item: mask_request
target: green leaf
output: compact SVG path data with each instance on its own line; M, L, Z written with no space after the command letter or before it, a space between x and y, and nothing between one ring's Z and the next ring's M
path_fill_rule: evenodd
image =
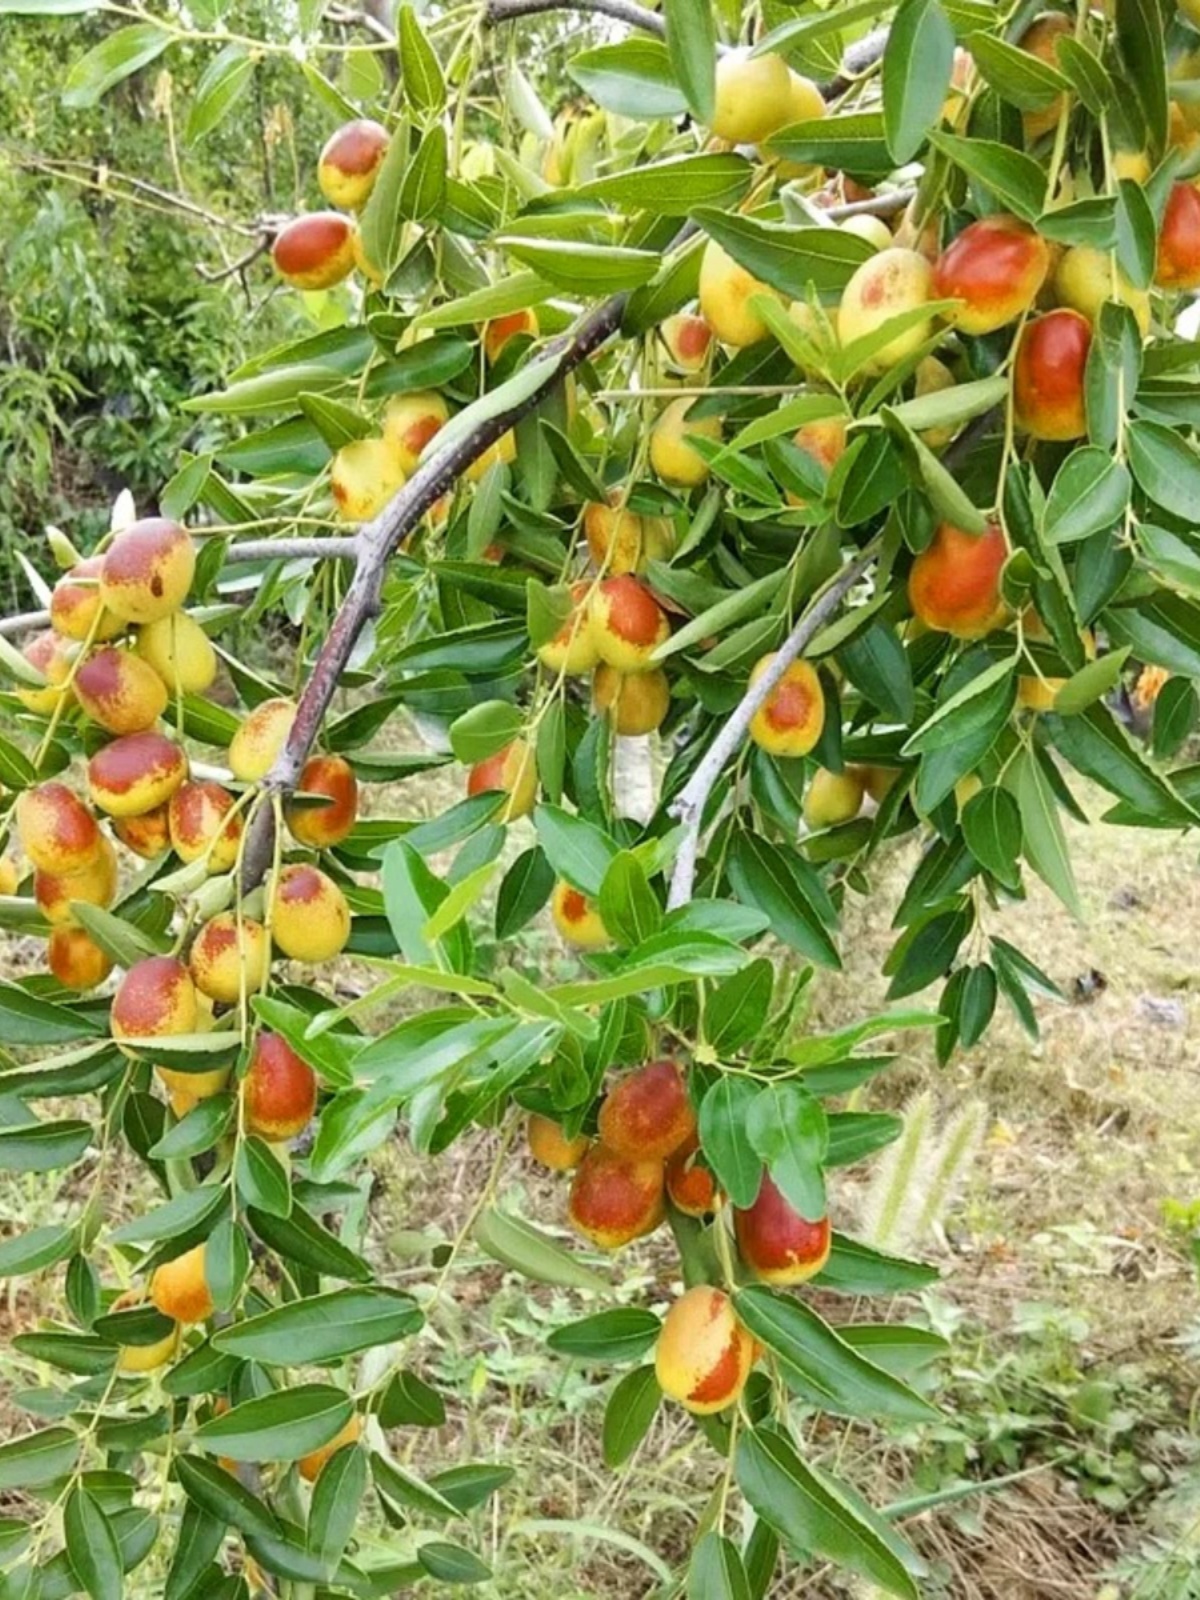
M347 1281L360 1282L371 1277L371 1270L362 1259L321 1226L299 1204L293 1204L291 1213L286 1219L250 1209L249 1220L255 1233L263 1243L286 1258L323 1275Z
M931 143L974 181L982 185L1003 205L1025 221L1033 222L1042 211L1045 194L1045 176L1040 165L1031 157L1006 145L982 139L967 139L935 131L930 136Z
M706 125L711 123L715 108L715 70L717 54L713 10L709 0L664 0L663 13L666 29L666 46L673 73L683 91L688 108L699 122Z
M811 868L792 853L786 853L760 835L743 832L736 836L727 863L728 878L739 900L762 911L769 918L772 933L818 965L835 968L841 965L837 949L824 924L827 907L822 887Z
M1184 802L1165 779L1153 769L1107 709L1095 704L1079 715L1064 717L1047 713L1042 721L1049 739L1073 767L1131 805L1146 818L1180 827L1194 826L1198 819L1195 811Z
M555 1330L548 1336L547 1343L557 1353L581 1360L615 1364L636 1360L652 1347L658 1337L661 1326L659 1318L651 1312L635 1307L620 1307L597 1313Z
M0 1444L0 1490L22 1490L39 1488L66 1476L75 1465L80 1450L80 1439L70 1428L53 1426Z
M295 1461L325 1445L345 1427L354 1413L353 1403L343 1390L328 1385L310 1383L246 1400L202 1424L195 1433L195 1444L211 1454L246 1462Z
M83 1487L75 1486L68 1495L63 1511L63 1529L69 1562L77 1578L91 1600L120 1600L124 1590L121 1550L111 1524L95 1498Z
M916 993L947 972L971 926L971 913L962 907L937 913L905 934L889 956L885 969L893 974L887 993L889 999L900 998Z
M495 241L507 254L533 270L548 283L585 294L609 294L632 289L649 281L659 269L661 257L655 252L620 246L604 246L581 241L536 239L507 234L498 237Z
M219 1553L225 1537L226 1524L191 1501L184 1506L170 1567L163 1592L163 1600L185 1600L190 1591L198 1585Z
M95 1132L91 1124L83 1121L70 1120L51 1123L34 1123L13 1128L0 1128L0 1171L18 1173L43 1173L72 1165L81 1158L92 1142Z
M810 1306L790 1296L779 1295L760 1285L739 1290L734 1302L739 1321L775 1354L788 1387L810 1404L835 1415L869 1418L889 1418L908 1423L935 1421L940 1416L936 1408L845 1341Z
M462 1547L443 1541L434 1540L422 1543L417 1549L417 1558L422 1568L432 1577L440 1582L462 1585L488 1581L492 1576L491 1569L474 1553Z
M949 86L955 47L954 32L938 0L902 0L891 22L882 64L883 116L889 150L898 167L916 157L930 129L938 123Z
M407 171L409 156L408 127L402 126L393 131L387 152L381 164L370 196L359 218L360 235L364 255L387 280L400 258L405 230L405 220L399 209L400 197Z
M447 135L442 123L436 123L425 131L412 154L399 191L397 206L400 215L417 223L426 223L438 216L444 203L447 179Z
M650 1428L660 1404L662 1395L653 1365L645 1365L626 1373L614 1387L606 1404L602 1428L602 1449L605 1463L611 1471L622 1466L631 1456Z
M657 898L650 886L643 866L638 856L632 851L622 851L611 861L602 881L598 904L601 918L610 935L624 946L635 947L658 934L662 926L663 914Z
M554 870L540 846L534 846L524 852L512 863L500 885L496 901L495 924L496 937L502 940L510 938L538 914L547 902L553 889L555 880Z
M1043 535L1050 543L1063 544L1083 540L1095 533L1113 528L1122 518L1129 503L1131 482L1127 469L1107 451L1088 445L1075 449L1059 469L1047 497L1043 519Z
M1007 887L1015 888L1020 879L1019 860L1022 843L1021 819L1016 801L1008 791L998 786L983 789L971 798L962 812L961 822L964 838L972 854L989 873Z
M775 980L774 965L768 960L761 957L713 987L707 996L704 1007L704 1036L718 1058L726 1057L754 1040L761 1032L769 1015Z
M921 1573L921 1563L877 1515L849 1496L842 1485L809 1467L780 1432L761 1428L745 1432L738 1444L735 1470L740 1489L760 1517L774 1528L799 1561L809 1561L815 1555L857 1573L890 1594L921 1600L909 1569Z
M607 872L618 854L617 847L598 827L556 806L541 804L536 807L533 818L540 845L556 875L593 899L599 898Z
M704 207L694 210L694 221L756 279L792 297L802 297L809 283L820 293L841 292L859 265L873 253L872 247L859 237L830 228L803 227L767 222Z
M336 1567L354 1534L360 1505L367 1483L368 1468L366 1454L356 1444L348 1444L337 1451L324 1465L313 1489L307 1525L307 1545L312 1552L329 1571Z
M1156 759L1165 760L1175 755L1193 732L1200 717L1200 708L1194 684L1185 678L1174 677L1164 684L1155 702L1152 731L1152 750Z
M167 1202L140 1216L136 1216L112 1230L108 1238L114 1243L150 1243L179 1236L196 1228L228 1201L224 1188L214 1184L182 1191Z
M0 981L0 1032L7 1046L38 1046L72 1042L82 1039L104 1037L108 1028L84 1012L38 998L16 984Z
M276 1216L288 1217L292 1204L290 1181L288 1172L268 1143L258 1136L250 1136L239 1143L235 1167L238 1192L246 1204Z
M1081 100L1094 117L1100 118L1116 98L1116 89L1104 67L1085 43L1070 36L1062 36L1057 40L1056 53L1058 70L1067 78Z
M188 143L194 144L211 132L228 116L250 89L256 62L243 45L231 44L222 49L207 66L198 83L186 125L185 137Z
M535 1281L566 1287L596 1290L602 1288L604 1280L531 1224L491 1207L482 1212L475 1226L475 1239L485 1253L505 1266Z
M441 1519L452 1518L459 1514L456 1505L424 1481L381 1454L372 1453L370 1463L372 1475L378 1488L398 1505Z
M672 156L583 182L569 190L572 201L600 201L628 210L643 209L660 216L685 216L698 206L732 207L747 189L754 170L744 157L734 152ZM714 57L709 57L710 70Z
M377 1286L365 1286L337 1290L288 1303L215 1332L212 1342L216 1350L270 1366L331 1363L355 1353L404 1338L418 1331L425 1321L415 1302L407 1294Z
M1076 918L1082 919L1082 910L1054 792L1035 755L1027 749L1016 761L1010 770L1007 781L1017 800L1023 831L1023 848L1025 856L1034 870L1062 901Z
M600 46L572 57L565 66L569 76L604 110L639 120L678 116L687 110L686 99L676 80L666 46L655 39L632 37L619 44Z
M279 1533L279 1523L271 1509L248 1490L235 1475L213 1461L191 1454L176 1456L174 1471L189 1500L225 1525L231 1525L246 1535L256 1537L273 1537Z
M406 3L399 8L397 26L402 80L406 99L414 110L424 113L439 113L445 105L446 91L444 78L437 55L425 34L412 6Z
M894 629L877 621L842 646L838 654L838 662L850 680L870 702L890 718L906 726L912 721L915 709L915 696L908 656Z
M827 1216L828 1206L822 1164L828 1144L828 1126L823 1106L795 1082L763 1086L750 1106L746 1120L746 1132L756 1153L767 1166L772 1179L787 1200L806 1220L818 1222Z
M755 1081L739 1075L723 1074L707 1089L699 1109L699 1135L704 1154L720 1186L735 1206L745 1208L753 1205L761 1185L764 1164L750 1139L747 1126L750 1111L758 1097L761 1088Z
M1189 441L1176 431L1162 424L1138 419L1129 424L1127 436L1130 466L1139 486L1150 500L1172 515L1181 518L1189 525L1193 522L1200 492L1200 454Z
M752 1591L740 1553L732 1541L711 1530L696 1544L688 1571L687 1590L688 1600L753 1600Z
M813 1281L815 1285L849 1295L890 1295L917 1291L937 1281L937 1270L920 1263L886 1254L835 1232L829 1261Z
M73 111L93 108L110 89L161 55L172 42L172 36L151 22L128 25L106 35L104 39L73 64L66 75L62 95L62 104Z
M1069 90L1070 83L1057 68L1025 50L983 30L977 30L969 35L966 44L984 80L1005 100L1023 110L1045 109L1061 94Z
M1118 265L1135 289L1148 290L1153 280L1156 263L1157 222L1149 201L1141 185L1129 179L1121 179L1118 186L1116 254Z
M902 753L906 756L949 747L990 725L1007 712L1015 696L1015 658L1008 657L992 663L974 676L939 706L928 720L902 745Z
M1125 69L1122 80L1131 92L1142 112L1153 153L1160 152L1166 142L1169 118L1168 79L1162 15L1156 0L1116 0L1115 13L1117 47Z
M71 1253L76 1241L75 1231L60 1225L48 1224L11 1235L0 1242L0 1278L20 1276L39 1271L62 1260Z
M1122 670L1130 652L1128 646L1109 652L1087 663L1070 677L1055 693L1053 709L1061 714L1077 714L1111 691L1120 680Z
M886 176L895 167L886 140L883 113L878 111L857 111L789 124L772 136L765 146L770 153L791 162L837 168L865 181Z

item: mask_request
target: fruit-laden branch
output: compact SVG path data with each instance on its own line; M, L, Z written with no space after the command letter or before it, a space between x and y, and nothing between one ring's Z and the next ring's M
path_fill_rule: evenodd
M558 10L573 10L606 15L647 32L664 38L666 29L662 17L630 0L490 0L484 15L485 25L491 27L516 18Z
M365 625L379 610L383 575L388 559L425 514L491 446L534 409L574 370L619 330L628 299L626 292L612 296L546 349L546 356L558 358L541 383L520 401L479 422L470 432L426 460L377 517L362 527L358 535L359 553L354 576L312 669L286 745L265 780L267 788L285 794L294 790L355 645ZM242 884L246 890L260 883L274 852L273 807L259 806L243 855Z
M695 772L669 807L669 813L683 824L683 832L671 875L668 897L669 910L686 904L692 898L704 809L726 763L742 745L754 716L784 676L786 669L809 645L871 565L876 555L873 546L854 559L831 580L800 620L774 656L767 670L752 684L716 736Z

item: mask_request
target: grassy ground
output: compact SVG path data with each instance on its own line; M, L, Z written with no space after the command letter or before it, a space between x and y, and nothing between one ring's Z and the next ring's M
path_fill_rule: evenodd
M1181 1229L1170 1218L1196 1198L1200 1084L1193 952L1200 888L1190 847L1165 833L1074 829L1072 838L1087 915L1079 929L1041 888L989 924L1028 951L1073 998L1067 1006L1041 1005L1042 1041L1035 1046L1002 1016L979 1048L938 1071L928 1043L910 1038L898 1065L862 1098L865 1109L891 1108L919 1097L935 1123L982 1102L981 1139L957 1198L935 1231L912 1244L944 1271L936 1292L888 1311L953 1335L955 1355L941 1392L947 1416L941 1427L896 1433L810 1420L803 1424L811 1454L852 1478L878 1504L927 1495L956 1482L1025 1474L1003 1489L917 1514L906 1527L932 1564L927 1594L954 1600L1186 1600L1200 1594L1200 1477L1189 1438L1200 1343L1196 1291ZM663 1409L633 1461L615 1475L601 1463L600 1423L613 1375L572 1365L546 1352L546 1333L594 1308L584 1295L532 1288L476 1254L468 1242L441 1286L413 1364L453 1394L445 1428L396 1441L417 1467L499 1458L517 1469L476 1534L498 1577L477 1591L490 1600L630 1600L658 1593L668 1567L682 1560L722 1468L681 1412ZM391 1282L428 1284L427 1250L465 1226L497 1151L497 1135L478 1132L433 1165L396 1143L377 1159L369 1247ZM907 861L903 853L886 866L883 898L846 909L846 971L817 983L812 1023L823 1028L865 1014L883 998L879 968ZM673 1250L657 1238L601 1265L621 1299L663 1305L672 1291ZM517 1152L500 1169L499 1195L544 1226L560 1226L565 1191ZM0 1189L2 1220L29 1224L52 1220L46 1179L23 1179ZM33 1279L10 1286L3 1322L14 1330L56 1310L57 1283ZM413 815L437 809L456 782L444 774L376 799L375 808ZM779 1600L867 1593L827 1574L791 1568L770 1591ZM869 1198L869 1174L848 1171L833 1186L838 1219L852 1228ZM523 955L542 971L566 961L550 934L533 933ZM112 1216L140 1203L132 1169L110 1194ZM5 970L22 969L37 953L16 942L7 948ZM822 1308L834 1319L882 1311L832 1302ZM349 969L341 977L353 987L368 976ZM0 1356L0 1380L17 1377Z

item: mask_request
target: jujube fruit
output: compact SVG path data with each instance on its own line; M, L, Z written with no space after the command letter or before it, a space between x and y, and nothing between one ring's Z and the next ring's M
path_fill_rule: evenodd
M628 574L604 580L593 589L590 605L593 637L600 660L622 673L635 673L650 669L654 651L670 637L670 625L665 613L649 590L634 576Z
M34 867L50 873L65 874L79 872L93 862L100 849L101 833L95 817L78 795L61 781L51 781L20 793L15 806L16 827L24 852Z
M662 1391L694 1414L703 1415L719 1412L738 1400L754 1361L755 1343L751 1334L737 1320L730 1297L718 1288L700 1284L688 1290L672 1304L663 1323L655 1351L655 1372Z
M533 308L526 308L491 319L485 324L482 337L486 359L492 365L498 360L506 345L514 338L521 336L536 338L539 332L539 324L536 312Z
M561 881L555 886L551 899L551 916L556 928L566 942L580 949L598 949L610 942L610 936L594 902L571 885Z
M201 926L192 945L189 961L189 968L194 984L201 992L217 1002L233 1005L260 992L268 969L269 949L266 930L260 922L225 911L213 917Z
M168 804L164 804L142 814L111 818L111 824L114 835L132 852L145 859L154 860L171 848Z
M309 1124L316 1106L318 1081L312 1069L281 1036L263 1031L256 1039L247 1071L241 1085L245 1130L272 1142L294 1138Z
M828 1216L812 1222L801 1216L785 1198L769 1175L764 1173L757 1198L749 1208L734 1208L735 1234L741 1258L761 1281L781 1285L794 1285L808 1280L822 1270L830 1254L832 1235Z
M101 835L97 852L90 862L74 873L58 874L38 869L34 878L35 899L44 916L53 924L64 924L72 920L70 907L74 901L104 908L110 906L116 897L118 882L116 853L107 838Z
M638 1068L621 1078L604 1098L597 1118L601 1143L615 1154L631 1158L664 1161L696 1134L696 1122L683 1074L677 1062L661 1058Z
M113 961L84 929L68 924L54 927L49 936L47 950L47 963L50 971L60 984L69 989L85 992L106 980L113 968Z
M592 586L588 580L580 580L571 586L571 611L557 634L537 648L537 658L547 670L569 676L582 675L593 669L599 660L594 638L589 601Z
M167 708L167 689L157 673L137 654L110 646L93 653L77 670L74 681L74 695L87 716L108 732L117 735L132 734L151 728Z
M228 871L236 861L244 824L242 815L233 811L235 802L231 793L213 780L187 781L170 798L167 812L170 841L182 862L190 863L206 857L209 871L214 873Z
M670 707L670 685L665 672L659 669L630 674L621 673L605 663L600 663L595 670L592 681L593 705L598 713L608 717L615 732L622 736L644 736L657 730L665 719Z
M933 269L929 261L916 251L895 246L877 253L857 268L844 289L837 316L838 335L843 347L878 330L893 317L926 304L932 295ZM934 328L930 317L897 334L869 359L867 370L882 372L913 355L929 338Z
M1072 33L1072 22L1061 12L1049 12L1036 17L1018 41L1019 48L1053 67L1058 68L1058 51L1060 40ZM1023 120L1026 139L1032 143L1055 128L1059 120L1066 98L1061 92L1045 106L1023 111Z
M1033 306L1051 265L1049 244L1028 224L1002 212L982 219L965 227L940 255L934 267L932 290L935 298L960 300L960 306L945 314L946 320L966 334L975 336L987 334L1009 324Z
M842 773L835 773L821 767L815 772L806 789L803 804L803 815L808 826L814 830L839 825L856 817L862 803L865 787L862 772L849 765Z
M286 744L296 716L296 704L288 698L275 697L259 703L246 717L231 740L228 753L228 763L233 776L243 782L257 782L266 777Z
M167 616L183 605L195 575L196 548L187 530L165 518L146 518L129 525L115 537L103 557L100 570L100 596L106 609L125 623L145 624Z
M161 733L148 731L119 737L96 752L87 764L90 799L102 810L112 817L127 817L141 815L165 804L189 775L187 758L181 747Z
M568 1203L568 1217L574 1229L602 1249L614 1250L653 1231L665 1217L663 1164L660 1160L628 1158L611 1151L602 1144L594 1144L583 1157L574 1175Z
M117 1370L126 1375L141 1375L158 1369L172 1359L178 1348L181 1330L176 1326L160 1340L148 1345L120 1345L116 1364ZM141 1296L134 1290L129 1290L118 1296L111 1305L109 1313L116 1313L133 1308L141 1304Z
M150 1298L155 1307L164 1315L184 1324L204 1321L213 1313L214 1304L206 1279L206 1245L202 1243L154 1269L150 1283Z
M468 775L467 786L468 797L487 792L500 791L507 793L509 798L498 814L498 820L507 823L530 814L536 801L538 789L535 757L524 740L514 740L503 748L473 765Z
M298 1473L307 1482L315 1482L327 1461L343 1447L357 1441L360 1436L362 1427L361 1419L356 1413L330 1441L316 1450L300 1458L297 1464Z
M783 57L768 52L756 56L745 50L735 50L722 55L716 65L715 100L710 126L715 135L734 144L757 144L790 120L792 100L791 73Z
M178 693L203 694L213 683L217 674L217 656L209 637L195 619L180 610L138 628L135 651L159 676L172 696Z
M915 558L909 577L908 593L913 612L927 627L965 639L983 638L1003 621L1007 611L1000 592L1000 576L1009 551L1000 525L990 523L981 535L969 534L947 522L938 526L930 545Z
M278 274L292 287L310 291L330 288L344 280L355 267L354 239L356 231L351 221L337 212L324 211L300 216L287 223L276 236L272 249L272 260Z
M71 662L62 638L52 630L45 630L26 643L21 652L25 660L40 673L46 681L44 686L38 687L18 682L13 686L18 699L31 712L48 717L55 714L67 693L66 681L70 675Z
M423 451L449 419L449 408L443 397L434 390L398 395L390 399L385 410L382 433L387 444L394 454L402 472L409 475L416 470Z
M309 865L293 864L282 869L270 900L270 933L283 954L295 960L312 963L329 960L340 953L349 938L351 923L350 910L343 891L328 875Z
M313 849L330 848L345 839L354 827L358 809L358 784L352 767L343 757L336 755L316 755L309 758L301 772L298 789L302 794L327 797L329 804L321 806L308 806L290 802L285 808L285 817L290 831L297 841Z
M697 1136L692 1136L667 1161L665 1171L666 1190L671 1203L683 1214L695 1217L707 1216L721 1207L723 1199L711 1169L705 1164Z
M1090 321L1075 310L1056 309L1027 323L1019 339L1013 369L1013 400L1017 424L1037 440L1067 441L1082 437L1087 431L1085 372L1093 335Z
M1160 287L1173 290L1193 290L1200 287L1200 189L1191 181L1174 183L1168 196L1158 237L1155 283Z
M705 244L701 263L698 290L699 305L704 318L720 342L735 348L743 348L765 339L770 329L760 313L749 303L753 296L762 295L781 298L775 291L757 279L712 239Z
M348 122L336 130L325 143L318 161L318 183L324 197L334 206L353 211L361 210L370 196L389 145L387 129L372 119L357 119Z
M97 642L106 642L119 635L126 625L121 618L104 609L99 582L103 559L99 554L80 561L57 581L52 592L49 606L51 626L61 636L78 642L90 638Z
M564 1133L561 1125L551 1118L535 1113L528 1117L526 1125L527 1142L531 1155L542 1165L552 1171L564 1172L577 1168L593 1142L586 1135L580 1134L570 1138Z
M406 475L394 450L383 437L368 437L353 441L341 447L334 456L330 471L330 488L339 513L347 522L366 522L378 515L405 483Z
M818 742L824 727L825 709L824 695L817 673L808 662L798 660L789 663L782 677L753 716L750 726L750 734L755 743L772 755L789 758L806 755ZM752 687L767 672L774 658L774 652L760 659L752 671L750 681Z
M712 347L714 336L712 328L704 317L689 313L675 313L664 320L658 331L670 362L676 371L686 374L693 374L702 370Z
M198 1003L194 985L187 967L178 959L166 956L154 956L138 961L125 973L114 994L110 1016L111 1035L118 1041L131 1039L142 1040L188 1035L197 1031Z

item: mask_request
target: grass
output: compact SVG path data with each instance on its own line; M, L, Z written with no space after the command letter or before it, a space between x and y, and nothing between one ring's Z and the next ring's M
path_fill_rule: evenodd
M1068 1005L1041 1004L1042 1041L1033 1045L1004 1014L977 1048L938 1071L928 1042L906 1035L900 1062L861 1098L865 1109L894 1108L925 1092L938 1119L982 1098L986 1125L960 1194L918 1248L942 1268L942 1283L918 1303L849 1307L826 1296L826 1314L914 1318L954 1337L954 1355L939 1393L946 1419L938 1427L888 1433L811 1416L801 1422L809 1455L849 1476L876 1504L911 1500L962 1481L1020 1477L1003 1489L919 1512L905 1527L931 1564L925 1593L946 1600L1182 1600L1200 1593L1200 1475L1190 1438L1200 1326L1185 1239L1163 1211L1171 1200L1180 1216L1198 1196L1195 1135L1200 1106L1192 937L1200 892L1185 845L1170 834L1069 826L1087 920L1078 928L1038 884L1026 904L991 913L989 927L1020 945L1074 998ZM545 1350L547 1332L599 1306L581 1294L530 1286L479 1255L467 1238L433 1302L412 1365L448 1393L446 1426L397 1434L393 1446L420 1471L470 1460L501 1460L515 1467L514 1479L478 1518L474 1540L497 1574L477 1591L486 1600L628 1600L668 1592L663 1576L683 1561L723 1469L682 1412L664 1407L632 1461L614 1474L601 1461L600 1420L615 1375L570 1363ZM428 1292L431 1253L464 1230L498 1146L495 1132L474 1132L436 1163L416 1158L400 1139L375 1158L366 1246L387 1280ZM905 849L885 866L879 898L847 905L844 971L814 984L811 1024L826 1028L865 1014L882 1000L881 959L894 936L887 925L911 860ZM657 1237L599 1265L619 1301L664 1306L673 1291L676 1261L668 1238ZM499 1197L549 1229L562 1226L565 1189L518 1152L498 1172ZM60 1310L58 1277L6 1284L4 1327L13 1332ZM445 772L372 797L372 809L426 815L457 795L458 778ZM2 1215L16 1226L53 1220L57 1206L47 1179L7 1179L0 1188ZM772 1600L870 1594L833 1574L792 1566L777 1576ZM832 1186L838 1222L853 1229L866 1201L870 1171L848 1170ZM531 932L520 954L533 971L566 965L552 933ZM129 1165L106 1198L112 1219L140 1204L141 1176ZM36 963L36 946L11 941L3 969L11 975ZM349 964L335 976L341 993L370 984L370 974ZM32 1374L0 1354L0 1378L24 1385ZM16 1427L16 1411L4 1405L0 1429Z

